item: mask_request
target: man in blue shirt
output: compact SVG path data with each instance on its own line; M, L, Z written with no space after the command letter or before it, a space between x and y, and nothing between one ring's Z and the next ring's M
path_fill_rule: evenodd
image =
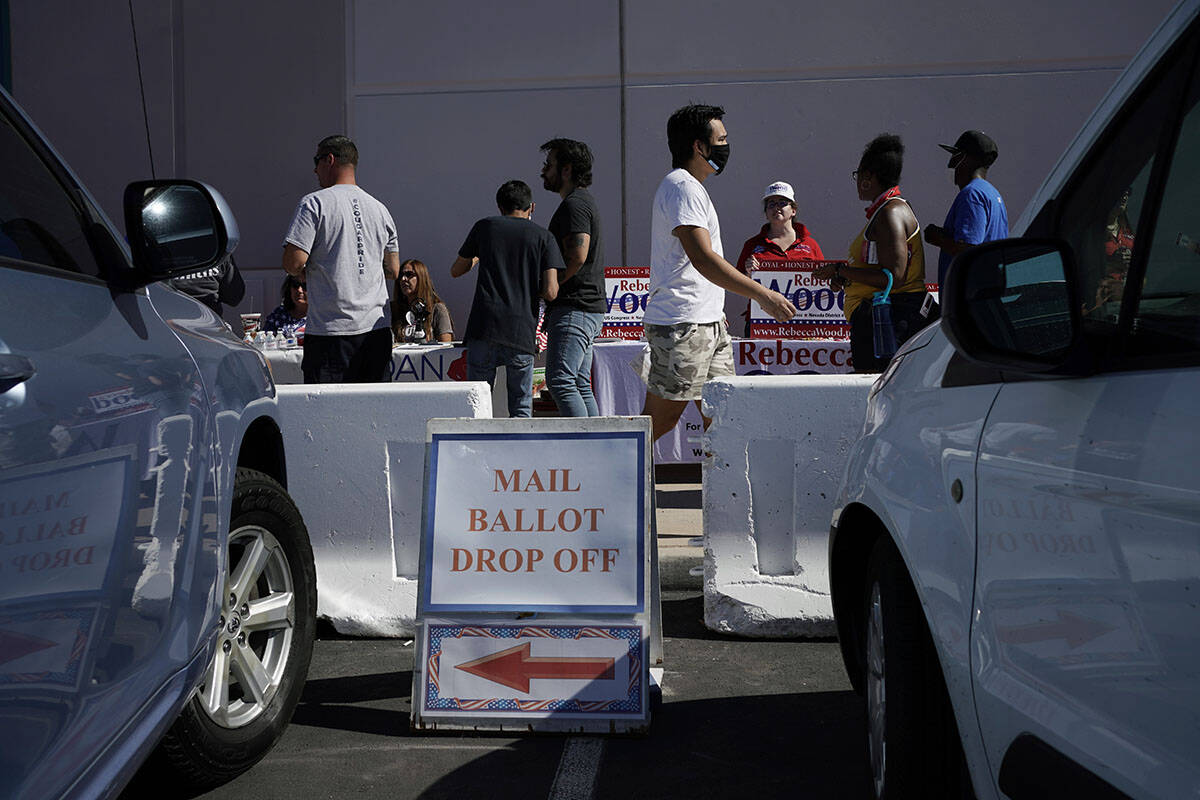
M938 279L939 287L943 285L950 264L956 254L981 243L1008 237L1008 222L1006 209L998 190L986 180L989 168L996 160L998 152L995 142L983 132L969 129L961 135L953 146L943 144L938 145L951 154L947 167L954 170L954 183L960 190L952 204L943 226L930 225L925 228L925 241L939 248Z

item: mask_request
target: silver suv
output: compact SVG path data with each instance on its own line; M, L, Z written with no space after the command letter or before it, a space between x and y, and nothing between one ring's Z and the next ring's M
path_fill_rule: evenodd
M0 417L0 774L0 797L35 798L115 796L152 751L157 765L197 788L227 780L260 759L284 729L303 688L312 647L316 594L313 561L305 526L287 492L284 453L275 411L274 386L261 355L241 342L209 309L158 282L218 264L237 245L237 225L219 193L190 180L131 183L124 198L129 247L122 241L97 205L6 94L0 95Z

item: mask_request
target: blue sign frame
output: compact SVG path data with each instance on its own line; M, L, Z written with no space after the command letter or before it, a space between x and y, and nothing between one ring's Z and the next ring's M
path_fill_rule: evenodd
M646 472L644 467L648 445L646 431L614 431L609 432L471 433L432 433L430 437L422 534L422 577L419 587L418 606L421 613L470 612L544 612L582 614L640 614L646 612L646 489ZM472 441L481 439L522 441L541 440L549 441L580 440L628 440L637 447L637 497L642 498L637 505L637 572L636 604L623 605L565 604L560 603L515 605L511 604L435 603L431 601L433 566L433 532L436 515L436 495L439 449L441 442Z

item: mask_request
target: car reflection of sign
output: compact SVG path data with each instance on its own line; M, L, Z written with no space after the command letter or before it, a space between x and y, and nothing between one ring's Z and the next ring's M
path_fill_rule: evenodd
M107 391L88 395L92 411L98 416L103 415L107 417L132 413L146 409L150 407L140 395L136 393L131 386L126 386Z
M46 595L97 592L104 588L132 461L126 456L113 456L110 449L103 457L83 456L57 461L51 469L0 480L0 602L8 603L35 599Z
M0 615L0 692L10 686L26 692L32 689L47 688L74 690L78 688L80 671L95 619L95 609L82 606L63 610L31 611Z
M1012 581L991 587L983 604L988 610L990 635L998 645L1000 658L1014 667L1031 675L1045 675L1044 667L1048 664L1070 672L1155 671L1161 668L1161 660L1137 611L1137 603L1128 587L1119 584L1087 581L1070 582Z

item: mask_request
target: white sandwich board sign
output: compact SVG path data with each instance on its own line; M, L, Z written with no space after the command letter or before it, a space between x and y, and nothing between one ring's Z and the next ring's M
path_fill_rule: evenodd
M652 570L650 429L647 418L536 419L532 420L429 420L428 427L418 617L418 657L413 680L412 726L419 729L456 728L505 730L626 731L645 729L649 720L649 663L661 634L653 617L659 590Z

